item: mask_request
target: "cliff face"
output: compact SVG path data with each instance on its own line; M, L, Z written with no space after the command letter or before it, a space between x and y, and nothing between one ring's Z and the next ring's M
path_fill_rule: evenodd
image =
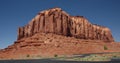
M47 10L46 10L39 13L38 14L36 17L35 15L35 19L34 17L30 23L23 27L19 27L18 32L18 40L20 40L20 39L32 36L37 33L41 32L48 33L52 33L66 36L70 36L82 39L88 39L97 40L101 40L106 41L113 42L114 40L110 31L107 27L100 26L92 24L85 18L81 16L71 16L64 11L63 11L59 8L55 8Z
M13 59L20 58L22 59L27 57L25 56L29 54L32 58L38 56L42 57L46 57L53 56L57 54L58 55L65 55L82 54L95 53L112 52L120 52L120 43L115 43L110 30L109 29L109 28L98 25L91 24L87 19L82 16L71 16L64 11L63 11L59 8L55 8L47 10L41 12L30 21L26 26L20 27L19 26L18 33L18 40L14 42L15 43L11 45L4 49L0 50L0 59L8 59L15 58ZM109 50L105 50L104 47L105 45L108 49ZM70 37L65 37L68 36ZM109 42L111 43L106 43ZM76 39L77 38L79 39Z
M67 35L68 29L67 31L68 25L68 23L69 19L70 19L68 14L63 11L59 8L55 8L55 9L46 10L41 12L34 18L32 20L29 24L23 27L20 27L18 31L18 39L20 39L26 37L32 36L34 34L38 32L53 33L58 34Z
M83 17L78 16L76 17L71 17L70 25L70 29L71 35L78 38L87 39L97 40L110 41L114 41L113 37L112 36L111 31L106 27L105 27L98 25L91 24L87 19Z

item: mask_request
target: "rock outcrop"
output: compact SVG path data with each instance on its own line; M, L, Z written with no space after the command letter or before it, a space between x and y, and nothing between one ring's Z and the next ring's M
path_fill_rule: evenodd
M69 55L67 56L78 54L98 53L111 52L120 52L120 43L115 43L110 30L109 29L109 28L98 25L92 24L84 17L82 16L71 16L64 11L63 11L59 8L54 8L52 9L46 10L41 12L34 18L25 26L19 28L18 31L18 40L14 42L15 43L11 45L4 49L0 50L0 60L3 59L22 59L28 57L28 55L30 56L29 59L44 57L52 57L56 55L56 54L60 56L65 55L63 56ZM107 48L107 50L105 50L105 45Z
M39 13L38 14L38 15L34 17L36 18L31 19L33 20L28 23L30 24L25 25L27 26L21 27L18 29L18 40L20 40L20 39L32 36L37 33L41 32L46 33L50 33L62 35L66 36L70 36L82 39L100 40L111 42L115 41L114 40L112 36L111 31L110 32L109 28L97 25L91 24L87 19L82 16L71 16L64 11L59 8L51 8L53 9L46 10Z

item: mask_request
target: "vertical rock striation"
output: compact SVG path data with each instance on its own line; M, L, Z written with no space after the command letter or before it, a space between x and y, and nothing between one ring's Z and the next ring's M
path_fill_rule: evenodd
M115 40L113 38L111 32L107 27L105 27L98 25L90 24L92 23L88 22L88 20L82 16L76 16L74 17L75 16L71 17L70 24L70 28L69 26L70 30L70 34L75 37L77 38L86 39L99 40L110 41L110 42Z
M106 41L113 42L114 40L112 36L111 31L110 32L109 28L97 25L91 24L87 19L82 16L71 16L64 11L59 8L51 8L53 9L46 10L39 13L37 14L39 15L35 16L36 17L32 19L30 23L23 27L19 27L18 32L18 40L22 39L23 38L29 37L37 33L43 32L46 33L52 33L66 36L70 36L82 39L100 40Z

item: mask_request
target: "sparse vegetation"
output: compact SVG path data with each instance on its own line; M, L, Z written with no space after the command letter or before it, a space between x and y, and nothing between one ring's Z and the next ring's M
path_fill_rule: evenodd
M104 50L108 50L108 48L105 44L104 46Z
M115 58L118 56L113 56Z
M55 53L54 57L58 57L57 53L56 55Z
M91 54L87 56L83 57L73 57L69 58L64 56L65 57L59 58L55 58L59 60L63 60L76 61L111 61L112 58L120 58L120 53L106 53L108 54L104 53L106 54L102 53L104 54Z
M30 55L28 53L26 57L30 57Z

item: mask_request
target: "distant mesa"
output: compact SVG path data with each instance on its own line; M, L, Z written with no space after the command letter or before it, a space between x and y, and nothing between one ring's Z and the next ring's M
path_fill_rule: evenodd
M23 38L30 37L37 33L41 32L46 33L51 33L61 35L75 37L81 39L99 40L107 41L109 42L113 42L114 40L111 33L110 29L106 27L95 25L90 23L85 17L81 16L71 16L60 8L53 8L51 9L50 9L42 11L35 16L36 17L32 19L26 26L22 27L21 26L18 30L18 40L22 39Z

